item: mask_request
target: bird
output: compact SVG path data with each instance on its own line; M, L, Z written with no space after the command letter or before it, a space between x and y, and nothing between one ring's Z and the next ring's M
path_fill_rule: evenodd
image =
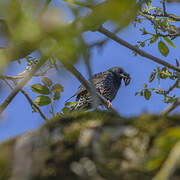
M90 83L91 81L94 85L97 92L98 92L107 100L109 109L112 106L111 102L115 97L121 85L122 78L126 86L130 84L131 79L130 75L124 71L121 67L115 66L116 67L111 67L111 68L103 72L98 73L92 76L88 81ZM70 97L67 101L73 97L77 96L76 97L76 104L72 109L71 111L74 111L86 109L86 110L92 108L93 102L92 96L82 84L81 86L80 84L79 89L72 97Z

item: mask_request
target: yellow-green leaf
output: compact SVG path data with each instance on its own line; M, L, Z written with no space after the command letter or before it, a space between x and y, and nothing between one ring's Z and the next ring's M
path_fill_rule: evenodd
M176 48L176 47L171 40L167 37L163 37L166 42L173 47Z
M150 91L147 89L145 89L144 92L144 96L146 100L149 100L151 96L151 91Z
M54 84L53 88L52 86L52 91L55 92L63 92L64 90L64 88L59 84Z
M37 97L34 101L34 103L40 106L44 106L50 104L51 102L50 98L47 96L45 96L41 95Z
M159 41L158 46L158 48L161 54L166 57L169 53L169 50L167 46L163 41Z
M38 83L33 85L32 84L31 88L33 92L40 94L48 95L50 93L48 87L41 85L43 84Z

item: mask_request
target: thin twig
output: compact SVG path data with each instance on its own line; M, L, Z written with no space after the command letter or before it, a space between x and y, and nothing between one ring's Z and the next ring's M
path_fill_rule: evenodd
M180 97L178 98L170 105L161 112L160 115L167 115L175 109L180 105Z
M179 80L179 78L166 92L165 90L165 95L168 95L172 90L178 86Z
M157 63L167 67L176 71L180 72L180 68L174 65L170 64L165 61L150 54L140 49L135 46L134 46L122 39L117 36L113 33L109 31L103 27L100 27L98 31L103 34L110 38L111 39L124 46L134 51L143 57L145 57Z
M50 4L52 0L46 0L46 2L44 6L40 12L38 18L40 19L47 10L49 5Z
M164 16L167 16L166 8L165 4L165 0L162 0L163 8Z
M142 13L150 16L159 17L168 17L174 20L175 21L180 21L180 18L175 17L168 14L167 15L161 14L149 13L151 12L146 11L142 11Z
M91 92L91 87L90 85L81 74L73 65L63 63L63 64L67 70L71 72L82 84L87 90L89 92ZM109 108L108 106L108 102L100 93L96 92L97 95L100 99L106 108L117 114L118 114L116 110L112 107Z
M35 108L39 113L44 120L48 120L47 119L40 109L39 106L34 103L26 92L25 90L21 89L20 91L21 91L23 95L24 93L24 95L27 99L31 106L35 107ZM13 86L11 85L7 79L3 78L1 79L5 81L4 82L12 89L10 90L14 90Z
M30 71L30 69L26 69L26 70L14 76L8 75L4 75L0 74L0 78L4 78L8 79L13 80L23 79ZM33 76L36 77L43 76L47 74L48 70L49 70L53 67L49 66L45 68L42 72L34 74Z
M16 87L5 100L0 106L0 114L4 111L9 104L18 93L32 77L39 69L46 61L47 59L47 57L45 56L41 58L39 62L32 70L32 71L27 74L24 78Z

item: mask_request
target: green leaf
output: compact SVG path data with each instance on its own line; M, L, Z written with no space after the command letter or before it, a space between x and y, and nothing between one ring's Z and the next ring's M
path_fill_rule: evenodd
M46 77L42 77L41 80L44 84L46 86L51 86L53 82L52 81L50 78Z
M167 46L163 41L159 41L158 46L158 48L161 54L166 57L169 53L169 50Z
M171 40L167 37L163 37L166 42L173 47L176 48L176 47Z
M147 88L147 84L145 82L142 86L145 88Z
M144 96L146 100L149 100L151 96L151 91L150 91L147 89L145 89L144 92Z
M143 95L143 90L139 89L139 92L142 97Z
M77 102L67 102L66 101L65 106L73 106L77 104Z
M153 35L148 45L150 45L156 42L158 38L158 36Z
M59 92L55 92L53 99L55 100L59 100L60 98L60 93Z
M38 83L31 86L32 91L38 94L42 94L47 95L50 93L49 90L49 88L45 86L41 85L43 84Z
M52 91L55 92L63 92L64 90L63 86L60 85L60 84L56 84L52 87Z
M62 111L64 114L70 111L70 109L68 107L64 107L62 110Z
M156 72L152 72L149 78L149 79L150 84L155 78L156 74Z
M37 97L34 101L34 103L40 106L44 106L50 104L51 103L51 99L47 96L41 95Z

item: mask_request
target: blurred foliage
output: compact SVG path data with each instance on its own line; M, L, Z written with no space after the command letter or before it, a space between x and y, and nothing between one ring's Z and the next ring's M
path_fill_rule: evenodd
M171 154L178 160L179 156L179 148L178 144L180 139L179 115L175 115L168 117L144 114L138 117L124 118L110 112L104 111L94 111L92 112L85 112L70 114L66 117L58 116L51 120L46 122L40 129L9 141L0 144L0 162L1 170L5 173L0 173L0 179L12 177L16 179L25 175L27 179L38 180L45 179L59 180L57 179L80 180L86 179L93 180L120 180L118 179L127 180L149 180L153 179L162 180L168 179L175 180L180 178L179 170L180 166L179 161L171 161ZM23 166L28 164L28 171L24 172ZM164 161L168 165L169 169L164 169ZM159 172L163 172L163 176L159 179ZM14 173L17 166L19 169L18 173ZM21 146L16 146L21 143ZM30 158L30 164L28 161Z

